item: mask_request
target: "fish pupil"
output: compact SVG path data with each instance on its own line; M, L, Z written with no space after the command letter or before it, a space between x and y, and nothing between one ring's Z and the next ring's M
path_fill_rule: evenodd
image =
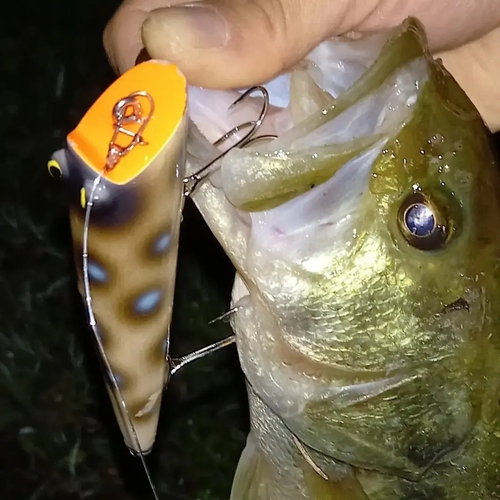
M426 204L420 203L416 203L407 209L405 217L405 223L409 231L416 236L423 237L431 235L436 227L436 219L434 214L430 208Z

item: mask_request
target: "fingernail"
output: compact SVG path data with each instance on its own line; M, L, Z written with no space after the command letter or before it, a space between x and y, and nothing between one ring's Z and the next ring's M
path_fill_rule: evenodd
M148 31L150 36L159 37L158 42L169 45L171 50L175 52L184 49L212 49L221 47L227 44L229 37L228 26L223 16L211 5L205 5L200 3L176 6L153 10L144 24L144 29Z

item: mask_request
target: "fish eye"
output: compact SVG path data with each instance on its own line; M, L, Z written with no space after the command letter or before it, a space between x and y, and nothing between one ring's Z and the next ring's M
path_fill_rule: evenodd
M440 209L430 198L423 194L419 193L415 193L407 198L400 207L398 217L398 221L400 229L407 242L414 247L423 250L436 250L443 246L447 241L449 236L448 222Z
M48 161L47 166L48 171L51 176L57 178L61 178L62 176L62 170L59 164L56 160L52 159Z

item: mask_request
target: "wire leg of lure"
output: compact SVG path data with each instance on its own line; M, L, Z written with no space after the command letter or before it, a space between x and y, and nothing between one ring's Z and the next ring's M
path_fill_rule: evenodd
M153 495L155 500L160 500L150 472L145 460L145 456L142 450L135 427L130 416L126 403L115 378L112 374L112 369L108 358L105 352L100 335L97 330L97 325L92 306L92 302L88 266L88 243L90 220L91 213L96 190L100 184L104 171L95 178L86 205L83 236L83 249L82 253L83 259L83 274L84 294L87 313L89 317L89 321L98 349L100 355L108 374L113 391L112 392L115 396L117 400L118 406L122 408L126 423L129 427L132 433L132 437L139 452L138 454L140 459Z
M241 309L242 306L238 305L228 311L210 321L209 321L208 325L211 325L219 321L223 321L230 317Z
M235 343L235 335L231 335L210 345L195 351L179 358L168 358L170 368L168 377L165 385L167 385L171 376L188 364L192 362L205 357L213 353L234 343Z
M212 354L223 348L235 343L235 335L233 334L221 340L179 358L172 358L168 357L167 359L170 369L165 385L165 389L167 386L171 376L188 364L192 362ZM238 304L225 313L210 321L208 324L213 324L218 321L223 321L239 311L244 306Z
M260 92L263 97L263 105L261 111L257 120L246 122L233 128L216 141L213 146L218 146L243 129L250 128L246 135L199 170L193 174L184 179L185 189L185 196L191 196L198 185L201 182L219 168L217 164L228 152L237 147L243 147L250 143L255 134L261 126L268 112L269 106L269 95L266 89L261 86L256 86L249 89L245 92L235 101L231 105L228 109L232 109L242 102L255 92Z

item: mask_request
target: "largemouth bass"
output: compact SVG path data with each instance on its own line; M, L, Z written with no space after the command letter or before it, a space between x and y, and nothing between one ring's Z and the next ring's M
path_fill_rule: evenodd
M500 216L500 178L487 129L474 106L441 64L430 56L422 25L410 18L398 29L364 38L336 38L323 43L297 68L267 85L272 102L259 133L278 137L230 150L219 163L220 169L196 190L193 200L236 268L232 319L240 360L247 381L252 427L234 479L231 500L401 500L406 499L479 500L500 499L500 233L495 229ZM233 126L256 118L263 102L257 99L231 112L224 111L239 93L195 89L189 89L191 128L188 149L188 173L194 173L221 152L211 144Z

